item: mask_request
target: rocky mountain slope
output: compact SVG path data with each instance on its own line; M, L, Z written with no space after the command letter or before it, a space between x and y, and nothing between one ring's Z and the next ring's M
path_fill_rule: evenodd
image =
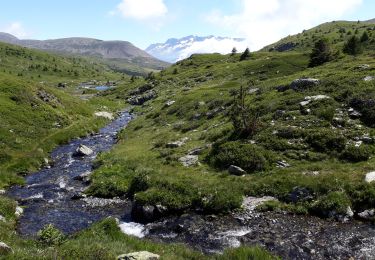
M150 45L145 51L159 59L169 62L173 63L180 60L187 58L192 54L197 53L214 53L216 52L224 54L229 53L233 47L237 47L238 50L243 51L247 47L245 39L239 38L217 37L214 36L202 37L190 35L179 39L173 38L169 39L164 43L159 43Z
M0 41L13 44L19 45L24 47L59 53L86 56L98 59L105 62L114 69L132 74L137 74L145 73L150 70L160 70L168 66L168 64L156 59L147 53L136 47L128 41L105 41L88 38L69 38L49 40L21 40L7 33L0 33Z

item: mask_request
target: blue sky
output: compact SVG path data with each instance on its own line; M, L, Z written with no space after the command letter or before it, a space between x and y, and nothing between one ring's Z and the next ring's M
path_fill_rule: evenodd
M243 37L249 39L249 45L255 49L289 34L296 33L325 21L344 19L349 20L363 20L375 18L375 0L264 0L260 1L250 0L98 0L9 0L3 0L1 4L0 31L6 31L14 34L22 38L45 39L79 36L97 38L107 40L127 40L142 48L146 48L150 44L157 42L163 42L169 38L186 36L191 34L203 36L210 35L237 37Z

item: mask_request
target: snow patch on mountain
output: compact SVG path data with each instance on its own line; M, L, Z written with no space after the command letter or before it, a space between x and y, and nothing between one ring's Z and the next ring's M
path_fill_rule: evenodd
M230 53L234 46L240 52L247 48L247 42L245 39L239 38L217 37L213 36L204 37L194 36L188 36L180 39L173 38L168 40L164 43L159 43L150 45L146 50L146 52L159 59L170 62L175 62L189 57L193 54L200 53L218 53L225 54Z

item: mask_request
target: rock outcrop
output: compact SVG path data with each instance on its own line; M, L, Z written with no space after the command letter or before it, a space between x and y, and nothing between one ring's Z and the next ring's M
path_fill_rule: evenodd
M156 254L151 253L147 251L142 251L138 252L135 252L127 254L120 255L117 259L120 260L156 260L160 258L160 256Z

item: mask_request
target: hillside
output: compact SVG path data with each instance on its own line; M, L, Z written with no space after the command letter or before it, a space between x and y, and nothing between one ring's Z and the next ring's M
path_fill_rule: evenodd
M108 198L120 196L130 196L138 206L133 215L136 220L146 223L165 216L196 212L200 214L216 214L232 212L240 207L244 196L274 196L278 202L270 202L258 208L266 212L285 212L293 222L295 214L305 216L305 221L315 221L313 216L339 221L350 221L352 217L364 219L362 213L373 208L375 186L364 178L374 170L375 157L374 106L375 93L374 68L374 47L365 44L365 52L357 56L341 55L333 61L314 68L308 68L309 52L253 52L248 60L240 61L240 55L195 55L157 74L146 82L140 80L112 91L112 98L127 99L138 116L120 136L120 141L114 150L100 157L98 163L101 167L94 172L88 194ZM276 254L286 257L297 249L288 249L280 244ZM275 248L263 242L265 230L260 228L257 242L269 249ZM362 253L345 242L341 250L353 252L360 258ZM162 204L163 211L150 216L146 210L150 207L160 208ZM188 233L183 232L172 241L188 242L185 237ZM333 236L323 242L333 246L339 243ZM319 250L315 256L323 257L325 249ZM155 224L155 232L166 223ZM337 252L325 252L330 256L341 255ZM308 257L309 253L301 253L297 257ZM192 228L197 228L198 224L192 223ZM308 237L316 243L316 237ZM373 33L369 40L374 41ZM292 239L291 244L299 242Z
M366 31L370 36L374 34L374 25L371 21L361 22L339 21L328 22L310 29L302 32L298 34L286 37L275 43L265 47L260 51L307 51L311 49L315 41L323 37L329 39L330 42L339 48L342 47L343 43L348 40L351 36L355 35L359 37ZM370 45L375 49L375 43L373 40Z
M0 42L0 58L1 62L0 79L0 168L0 188L7 186L13 182L13 178L22 180L14 174L21 172L25 173L38 167L44 157L48 157L47 153L56 145L73 137L81 135L92 129L97 129L104 121L93 117L94 110L99 108L101 103L106 103L96 97L87 103L67 93L73 92L81 82L89 80L105 81L122 79L122 75L113 72L104 65L90 62L81 58L69 58L6 44ZM58 83L64 83L65 88L58 88Z
M169 64L158 60L135 46L129 42L125 41L105 41L88 38L69 38L49 40L42 41L38 40L22 40L18 39L12 35L5 33L0 33L0 41L18 45L25 47L64 54L78 55L97 59L101 62L105 62L111 67L116 70L130 74L146 74L150 71L164 69Z

